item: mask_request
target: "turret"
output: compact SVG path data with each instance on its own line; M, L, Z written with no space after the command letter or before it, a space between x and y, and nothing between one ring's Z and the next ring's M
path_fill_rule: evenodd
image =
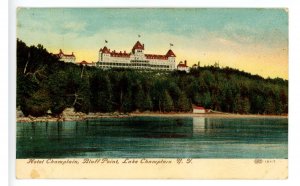
M142 53L143 53L144 48L144 44L141 44L138 40L134 46L133 45L132 52L133 54Z
M172 50L171 49L169 50L168 51L166 54L167 59L168 57L168 62L172 63L171 64L170 67L171 65L171 69L175 69L176 61L175 60L176 56Z
M102 48L100 48L99 53L99 61L104 61L109 62L110 60L110 49L109 49L105 46Z

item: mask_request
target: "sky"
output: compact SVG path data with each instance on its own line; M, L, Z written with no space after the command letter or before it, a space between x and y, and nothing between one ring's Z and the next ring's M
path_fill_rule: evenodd
M18 8L17 13L17 38L21 39L28 45L42 44L49 52L58 53L59 49L68 54L72 52L76 55L76 61L98 61L98 50L106 45L111 49L118 51L130 51L137 40L145 44L145 53L152 54L165 54L170 48L170 43L174 44L171 49L176 53L176 63L187 59L187 64L191 66L200 62L200 66L212 65L217 61L222 68L228 66L265 77L288 79L288 12L284 9L219 9L215 8L201 9L188 8L176 9L152 9L148 8L142 9L80 8Z

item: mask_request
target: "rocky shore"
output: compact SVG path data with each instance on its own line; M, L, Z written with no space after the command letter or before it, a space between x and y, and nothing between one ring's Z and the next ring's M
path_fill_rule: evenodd
M91 113L87 114L80 112L73 112L75 111L71 108L68 108L63 111L63 113L58 117L54 117L49 114L50 115L39 117L28 116L26 117L24 116L21 111L17 111L17 117L16 121L19 122L36 122L63 121L77 121L90 119L97 118L115 118L113 117L119 118L124 117L128 117L131 115L116 112L112 113Z

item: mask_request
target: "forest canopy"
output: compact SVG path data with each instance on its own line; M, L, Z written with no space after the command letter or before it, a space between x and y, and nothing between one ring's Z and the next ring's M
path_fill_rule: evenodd
M119 112L126 113L135 111L180 112L192 112L192 105L200 106L217 111L232 113L249 114L284 114L288 113L288 81L280 78L271 79L267 79L238 70L227 67L223 68L212 66L199 67L191 69L190 73L179 71L165 72L167 71L153 71L126 69L113 69L105 70L95 67L91 67L61 62L56 56L49 53L42 45L32 46L28 46L20 40L17 40L17 107L20 108L24 115L41 116L48 114L58 116L63 112L65 108L73 107L75 111L87 113L92 112Z

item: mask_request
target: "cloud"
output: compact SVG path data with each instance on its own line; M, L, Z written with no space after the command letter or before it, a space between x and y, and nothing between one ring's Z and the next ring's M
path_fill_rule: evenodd
M244 18L238 20L222 19L220 16L212 17L216 14L210 14L209 18L202 16L205 12L201 13L202 19L195 17L190 14L185 15L170 11L172 13L164 17L164 12L157 12L153 13L151 18L140 16L133 11L123 12L123 14L113 12L117 10L108 11L108 9L95 11L94 14L88 14L94 10L80 10L84 12L79 13L74 10L70 11L58 9L51 9L49 14L41 18L37 15L44 14L44 10L36 11L35 15L30 14L22 15L18 15L17 36L29 45L34 45L41 44L52 52L57 52L60 47L67 53L75 52L78 61L84 60L91 61L97 61L99 48L105 45L104 41L108 39L108 47L115 50L120 51L126 50L128 53L136 41L139 40L145 44L145 53L165 54L169 48L169 43L175 44L172 48L177 56L177 61L187 59L190 65L199 61L203 64L212 64L216 61L235 68L239 67L254 72L253 66L263 67L264 72L259 72L264 75L268 73L266 66L271 65L283 77L286 72L287 66L287 53L281 52L288 49L288 35L283 25L273 22L269 23L264 21L264 16L257 26L252 22L244 21ZM279 72L281 67L285 73ZM142 37L138 38L139 33Z
M86 27L86 23L82 22L81 23L79 22L68 22L62 25L63 29L65 29L65 31L70 32L81 32L85 31Z

